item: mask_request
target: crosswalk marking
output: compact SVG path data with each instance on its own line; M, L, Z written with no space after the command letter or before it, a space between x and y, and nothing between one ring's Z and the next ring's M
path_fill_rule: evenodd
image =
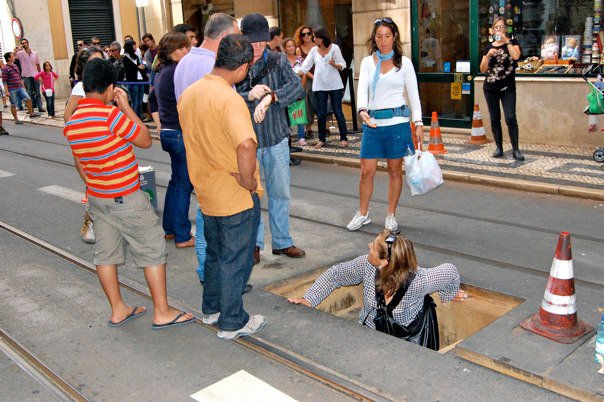
M82 199L84 196L84 191L76 191L71 189L56 185L52 185L44 187L37 189L43 192L49 194L80 204Z
M263 402L296 402L296 400L245 371L242 370L215 383L201 390L190 396L193 400L206 402L213 401Z
M0 178L8 177L13 176L16 174L6 171L0 170Z

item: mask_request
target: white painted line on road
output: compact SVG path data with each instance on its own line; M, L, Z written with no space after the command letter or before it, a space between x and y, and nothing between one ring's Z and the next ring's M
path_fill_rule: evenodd
M61 198L81 204L81 201L84 196L84 191L76 191L71 189L56 185L51 185L44 187L38 189L38 190Z
M240 371L213 384L189 396L197 401L203 402L216 401L258 402L296 402L296 400L243 370Z
M0 178L8 177L13 176L16 174L6 171L0 170Z

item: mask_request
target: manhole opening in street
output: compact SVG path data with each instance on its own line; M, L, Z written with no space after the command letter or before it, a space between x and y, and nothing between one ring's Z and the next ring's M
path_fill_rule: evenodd
M450 302L443 305L437 292L432 294L437 306L437 310L440 340L440 353L445 353L453 349L455 345L507 313L523 302L524 299L494 291L461 283L461 288L467 292L469 298L462 302ZM338 288L319 305L318 309L349 320L358 321L363 302L363 284L359 285ZM264 289L270 292L288 298L301 298L319 275L323 273L325 269L321 269L308 274L284 280L270 285Z

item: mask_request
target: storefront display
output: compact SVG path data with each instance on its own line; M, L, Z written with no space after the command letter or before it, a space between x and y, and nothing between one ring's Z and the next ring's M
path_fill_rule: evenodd
M508 36L517 39L522 50L522 58L518 65L517 73L558 74L579 74L594 68L590 65L604 62L604 57L601 57L604 34L601 28L602 0L480 0L479 15L480 26L479 37L481 47L493 41L491 27L493 20L502 15L506 20Z

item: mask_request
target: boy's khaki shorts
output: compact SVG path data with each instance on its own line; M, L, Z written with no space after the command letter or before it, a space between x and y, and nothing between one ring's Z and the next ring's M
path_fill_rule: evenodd
M158 266L167 262L167 252L164 233L158 218L150 203L148 194L138 190L125 196L114 198L102 198L89 196L89 213L94 224L94 231L96 239L94 250L94 265L124 265L127 246L133 255L135 265L141 267Z

